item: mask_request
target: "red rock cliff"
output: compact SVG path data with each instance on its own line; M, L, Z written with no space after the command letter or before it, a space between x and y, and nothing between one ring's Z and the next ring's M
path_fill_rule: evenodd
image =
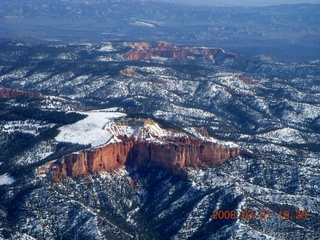
M132 51L124 56L128 60L137 60L150 59L156 57L170 58L175 59L175 58L198 57L206 57L215 62L215 58L237 58L236 54L226 52L219 48L196 48L180 47L172 46L165 42L161 42L150 44L152 43L138 42L128 43L128 44L132 49Z
M50 178L57 181L66 176L72 177L76 177L82 175L88 174L92 174L95 172L107 171L112 169L116 167L123 166L130 157L131 153L134 143L132 140L122 142L109 144L108 145L91 150L86 150L64 156L56 161L50 164L49 169Z
M36 92L31 92L19 90L7 88L0 88L0 98L14 98L20 96L26 95L27 96L38 97L42 97L44 96L40 93Z
M150 161L162 167L173 171L174 174L185 175L184 167L194 167L209 166L221 164L228 160L236 157L244 152L237 148L228 148L217 143L201 140L187 135L181 137L177 137L178 133L173 130L166 131L173 136L167 138L162 136L162 141L153 141L140 136L143 134L154 137L154 129L158 130L156 127L148 131L144 129L140 134L139 138L123 136L118 136L117 140L106 145L92 150L85 150L65 156L53 162L51 162L47 173L53 181L58 181L67 176L71 177L75 177L96 172L107 171L124 165L129 161L133 161L142 166Z

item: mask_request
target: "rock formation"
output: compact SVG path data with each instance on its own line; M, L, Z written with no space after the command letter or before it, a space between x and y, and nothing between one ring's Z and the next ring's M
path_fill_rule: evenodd
M49 163L49 165L39 170L48 174L51 180L58 181L67 176L71 177L75 177L96 172L107 171L122 166L131 161L135 161L138 165L142 166L150 161L162 167L173 171L174 174L186 176L185 168L192 167L196 167L211 166L224 163L225 161L246 153L238 148L229 148L209 140L201 140L191 136L169 129L162 128L151 120L147 120L143 127L141 127L130 136L124 135L117 135L107 145L99 147L95 149L85 150L67 155ZM119 134L119 128L126 126L114 126ZM112 132L112 126L108 130Z
M170 59L193 57L205 57L213 61L220 61L226 58L236 59L238 56L235 54L226 52L219 48L193 48L172 46L165 42L159 42L154 44L142 42L136 42L127 44L132 48L132 51L124 56L128 60L139 60L150 59L155 57L172 58Z
M41 97L43 97L43 95L41 93L37 92L31 92L14 89L6 88L0 88L0 98L13 98L21 96Z
M132 69L130 68L126 68L122 70L121 69L120 73L125 76L133 78L135 77L139 77L140 75Z
M245 83L248 84L258 84L258 81L257 81L250 77L248 77L244 75L241 74L237 77Z

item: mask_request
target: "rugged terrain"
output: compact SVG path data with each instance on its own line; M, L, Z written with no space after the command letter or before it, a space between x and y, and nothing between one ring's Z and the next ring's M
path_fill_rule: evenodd
M318 239L320 226L320 150L320 103L319 60L300 63L283 63L261 58L249 59L222 49L177 46L162 42L111 42L95 44L44 44L10 42L1 44L0 75L0 93L0 152L0 237L7 239L252 239ZM215 210L236 210L239 218L217 220L211 219ZM253 219L240 217L244 210L257 212ZM296 210L307 210L307 219L296 218ZM201 148L212 149L202 165ZM190 150L195 154L190 163L182 156ZM280 211L289 210L291 215L288 219L280 218ZM259 213L264 210L270 212L270 218L261 219ZM225 154L214 158L221 148ZM105 148L110 160L104 157Z
M40 0L36 1L14 0L1 0L0 5L0 41L18 41L23 40L57 42L93 42L116 41L167 41L173 44L199 46L212 46L226 48L250 56L263 54L278 60L289 62L293 59L297 61L301 61L318 59L320 48L319 36L320 29L319 4L304 4L257 7L240 7L190 6L147 0L93 0L89 1L81 0L66 1L62 0Z
M250 156L255 154L233 147L226 147L214 140L200 135L202 139L198 139L171 129L164 129L151 119L147 119L142 126L133 126L113 124L105 126L105 130L112 133L113 137L108 144L100 147L70 154L50 163L39 171L46 173L51 180L58 181L67 176L73 178L84 175L98 172L107 171L134 163L140 166L144 166L150 163L163 167L164 169L171 170L174 175L187 177L188 174L185 168L192 167L192 168L212 166L222 164L228 160L236 158L241 154Z

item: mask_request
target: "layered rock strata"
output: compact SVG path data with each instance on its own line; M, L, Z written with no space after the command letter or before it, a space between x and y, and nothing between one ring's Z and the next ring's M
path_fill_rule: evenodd
M14 89L6 88L0 88L0 98L15 98L21 96L39 97L43 97L44 96L40 93L36 92L31 92Z
M192 57L205 57L209 59L214 62L218 60L229 58L235 59L239 57L235 54L227 52L219 48L193 48L173 46L165 42L160 42L152 44L143 42L139 43L137 41L133 43L127 43L132 48L131 52L125 55L126 60L140 60L151 59L155 57L159 57L172 59Z
M92 174L96 172L107 171L122 166L131 161L134 161L141 166L149 162L154 163L162 167L173 171L174 174L186 176L185 168L192 167L212 166L223 163L229 159L235 158L244 152L238 148L229 148L214 142L202 140L170 130L166 130L165 134L158 132L158 136L155 135L155 129L158 130L158 124L157 128L151 129L144 127L138 130L131 136L115 136L113 140L108 144L91 150L84 150L79 152L64 156L57 160L50 163L47 167L47 173L52 180L59 181L65 177L75 177L87 174Z

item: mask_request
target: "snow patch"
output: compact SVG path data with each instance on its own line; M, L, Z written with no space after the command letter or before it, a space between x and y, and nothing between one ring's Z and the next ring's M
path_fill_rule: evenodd
M111 52L117 50L115 49L114 48L111 43L106 43L108 44L104 45L99 49L98 50L98 51L103 52Z
M78 59L79 56L73 53L62 53L58 55L57 58L63 60L73 60Z
M97 61L106 62L110 62L115 60L111 57L99 56L98 58L97 56Z
M125 136L130 137L136 132L139 127L140 126L135 126L121 125L114 123L109 123L105 128L105 130L109 133L113 134L115 136Z
M77 113L88 115L85 119L79 121L73 124L63 126L59 128L60 132L55 139L60 142L68 142L87 145L87 144L91 144L92 147L96 147L105 144L112 138L112 134L104 130L104 128L108 123L113 122L113 119L125 116L125 113L115 112L105 112L102 110L98 111L80 112Z
M155 25L153 24L141 21L136 21L132 23L129 24L134 25L140 26L151 27L155 27Z
M0 130L3 132L9 133L20 132L28 134L31 134L35 136L39 135L42 130L52 128L56 125L55 124L47 123L41 121L33 120L27 120L23 121L19 120L20 121L10 121L3 124L1 125L0 123Z
M55 152L55 144L54 140L51 140L47 141L43 141L37 144L30 149L29 149L21 154L20 154L13 159L16 164L22 166L27 166L25 165L36 163L44 159L49 156Z
M6 174L0 175L0 185L8 185L12 184L15 180L11 177L7 174L9 173L4 173Z
M283 142L288 143L305 143L305 141L301 136L300 132L298 130L287 127L285 128L284 128L273 131L267 132L269 133L260 134L256 135L258 136L262 139L266 139L274 142L275 143L279 143Z

